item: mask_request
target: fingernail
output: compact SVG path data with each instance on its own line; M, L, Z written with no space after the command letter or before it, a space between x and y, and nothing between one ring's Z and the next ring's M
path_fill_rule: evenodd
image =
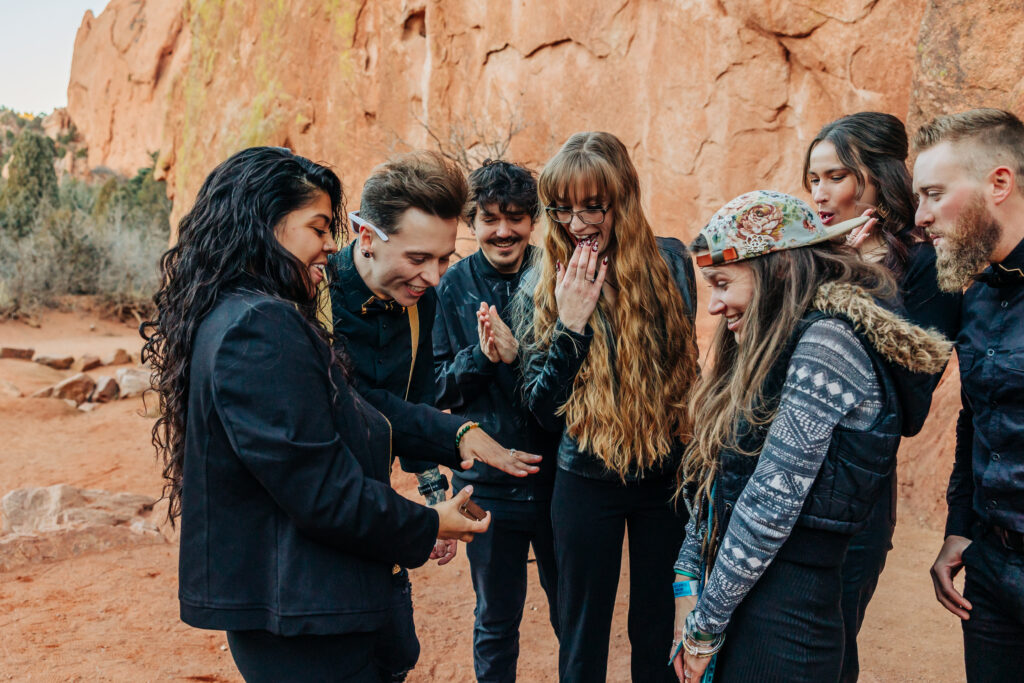
M593 250L593 251L597 252L599 247L598 248L598 244L594 244L592 248Z
M603 258L603 264L608 264L609 260L607 256Z

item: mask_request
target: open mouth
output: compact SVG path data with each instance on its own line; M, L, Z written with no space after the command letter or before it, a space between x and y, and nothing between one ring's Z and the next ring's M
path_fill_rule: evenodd
M742 315L736 315L734 316L726 316L727 328L731 331L736 332L742 320Z
M821 221L824 225L828 225L832 222L835 217L835 213L826 211L819 211L819 216Z
M491 245L499 249L507 249L511 248L522 241L518 236L505 239L493 239L488 242Z
M311 272L314 277L315 284L325 280L326 280L326 263L315 263L311 265Z
M412 296L417 298L423 295L427 288L428 287L422 286L417 286L409 284L405 284L408 291Z

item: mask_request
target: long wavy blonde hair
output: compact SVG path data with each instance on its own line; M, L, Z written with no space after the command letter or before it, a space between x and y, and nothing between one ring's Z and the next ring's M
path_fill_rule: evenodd
M753 428L765 427L774 419L777 405L763 405L763 386L768 375L786 347L799 321L812 306L820 286L829 282L853 284L876 296L890 296L896 291L893 277L884 267L863 261L855 250L842 244L827 242L816 245L771 253L738 264L751 270L753 296L744 313L743 344L737 343L723 316L717 328L710 348L710 359L688 402L695 427L679 469L677 496L686 495L694 513L705 519L712 488L718 472L719 451L726 448L751 456L760 454L744 452L738 442L737 428L743 420ZM707 250L707 242L700 235L692 246L695 252ZM717 537L713 526L707 540ZM706 546L705 551L713 554L714 550Z
M623 143L611 133L587 132L574 134L544 167L537 186L542 206L571 204L591 196L601 196L610 208L608 215L615 220L606 255L610 258L609 279L616 283L618 294L614 308L603 295L589 321L594 334L587 358L575 378L570 398L561 408L567 430L583 450L597 455L609 469L624 477L659 464L670 452L675 440L689 438L690 423L687 399L697 374L697 353L694 330L677 286L657 246L655 235L642 210L638 175ZM558 315L555 297L556 262L568 263L575 247L566 230L544 214L546 231L533 294L533 321L527 321L522 341L527 354L545 352L551 343Z

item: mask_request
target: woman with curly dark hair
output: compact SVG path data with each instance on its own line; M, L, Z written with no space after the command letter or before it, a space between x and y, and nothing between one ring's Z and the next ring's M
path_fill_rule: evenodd
M522 476L537 469L528 464L537 457L507 452L478 429L468 429L464 420L380 394L357 394L325 328L317 321L317 288L328 256L345 230L342 184L332 171L281 148L260 147L240 151L216 168L205 181L190 212L181 220L178 243L162 256L162 287L155 297L157 317L143 325L144 356L152 365L162 413L153 430L153 441L164 464L170 519L181 518L179 596L182 620L195 627L225 630L235 662L247 681L328 680L380 681L371 657L374 638L389 616L389 580L394 567L423 565L439 537L468 540L488 527L489 516L475 522L459 514L467 492L429 509L405 499L389 487L392 443L452 468L469 467L475 458ZM431 442L420 434L446 433L445 443Z

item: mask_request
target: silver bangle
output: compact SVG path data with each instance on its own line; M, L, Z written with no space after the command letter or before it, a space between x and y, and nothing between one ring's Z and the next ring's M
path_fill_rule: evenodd
M712 634L704 634L697 628L695 620L695 614L692 610L687 616L685 622L685 632L683 640L683 647L689 655L696 657L709 657L720 651L725 639L725 632L715 635L713 639L709 640L700 640L696 638L696 634L710 635Z

